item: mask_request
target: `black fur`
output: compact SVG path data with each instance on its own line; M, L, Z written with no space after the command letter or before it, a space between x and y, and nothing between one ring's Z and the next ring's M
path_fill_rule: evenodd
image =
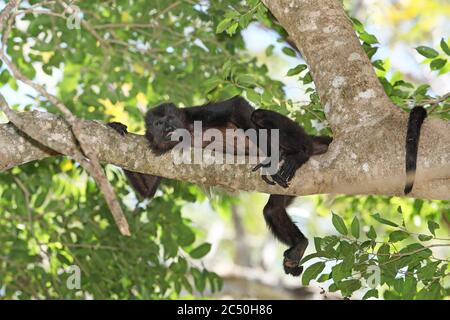
M294 177L296 170L302 166L312 155L325 153L332 140L330 137L317 137L308 135L301 126L281 114L268 110L254 109L243 97L235 97L225 101L181 109L170 103L166 103L149 110L145 116L146 136L153 150L163 152L172 148L177 142L170 141L170 133L180 127L191 131L194 121L202 121L203 128L223 128L230 124L241 129L279 129L280 154L282 163L277 173L271 176L273 182L266 176L262 176L266 182L272 184L276 183L287 188L289 181ZM285 251L283 264L286 273L296 276L300 275L303 269L299 263L309 242L286 213L286 208L293 200L293 196L271 195L263 213L268 226L274 235L282 242L291 247ZM144 197L152 197L162 178L158 177L125 171L130 182L139 194ZM122 134L126 134L126 126L117 123L109 124L117 131ZM261 163L254 168L254 170L269 164Z
M405 158L406 170L407 179L405 184L404 193L405 195L411 192L413 187L415 174L416 170L417 161L418 145L419 144L421 127L424 120L427 116L427 112L423 107L417 106L412 109L409 116L408 126L406 140L406 154Z

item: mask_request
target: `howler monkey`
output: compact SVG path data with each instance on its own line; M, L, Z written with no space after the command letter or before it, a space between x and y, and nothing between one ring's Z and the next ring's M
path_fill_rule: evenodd
M194 121L201 121L203 129L213 128L220 129L228 128L251 129L279 129L279 147L281 164L276 174L270 176L273 181L269 180L267 176L262 176L267 183L280 185L286 187L298 169L313 155L325 153L332 140L330 137L308 135L301 126L290 119L276 112L261 109L255 110L244 98L237 96L228 100L204 105L185 108L177 108L173 103L165 103L149 110L145 117L146 132L145 134L151 149L157 152L164 152L174 147L179 142L171 140L171 136L174 130L182 128L192 132ZM284 253L283 265L286 274L297 276L304 270L299 263L308 244L308 240L291 220L286 211L286 207L292 202L294 196L276 195L271 195L263 211L264 217L269 228L278 239L290 247ZM137 192L144 197L153 197L160 181L161 177L137 173L125 170L126 175ZM113 121L110 126L124 136L127 132L127 126ZM259 164L253 169L255 170L268 164Z

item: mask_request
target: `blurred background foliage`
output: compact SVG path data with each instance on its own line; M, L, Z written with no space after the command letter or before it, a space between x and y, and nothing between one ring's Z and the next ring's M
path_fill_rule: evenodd
M131 226L132 236L127 238L120 236L97 186L75 162L65 158L52 158L14 168L0 175L0 298L47 298L146 299L207 297L258 298L312 298L371 297L393 299L440 299L449 296L449 254L450 202L375 196L315 196L298 198L288 213L311 240L304 263L306 268L302 279L284 276L281 264L284 246L276 242L266 229L261 212L268 195L242 192L232 194L216 189L211 190L183 182L165 180L153 201L138 199L128 185L120 169L107 164L106 172L122 202ZM24 74L57 95L79 118L124 122L132 132L143 133L143 115L148 108L164 101L189 106L241 94L257 106L278 111L295 119L311 133L331 134L307 67L284 30L258 0L239 1L145 0L71 1L30 1L22 1L7 43L7 53ZM398 106L408 111L416 102L426 103L450 91L449 57L450 4L445 0L345 0L344 5L387 93ZM57 113L56 108L23 84L18 83L0 62L0 88L10 104L19 110L39 109ZM429 105L430 115L450 119L449 100ZM72 264L81 269L81 287L73 289L66 287ZM373 286L368 277L372 266L378 267L381 279ZM75 15L81 19L81 28L69 28L67 18ZM65 9L66 5L79 6L80 13Z

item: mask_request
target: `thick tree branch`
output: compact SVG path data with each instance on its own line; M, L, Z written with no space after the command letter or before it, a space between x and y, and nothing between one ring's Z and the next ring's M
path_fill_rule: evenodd
M334 135L334 140L326 156L321 157L320 166L336 169L335 183L345 185L354 184L359 185L358 181L365 180L374 182L389 180L389 173L398 183L386 185L380 184L375 193L398 194L397 186L402 183L405 169L405 140L408 114L403 112L388 99L380 83L367 56L364 52L340 1L335 0L262 0L287 31L309 66L326 115ZM414 196L434 198L438 187L443 198L449 198L449 187L448 172L450 164L450 123L439 119L428 119L424 124L420 139L417 176L422 177L427 175L426 170L446 172L442 178L448 178L437 184L428 185L432 190L425 190L426 186L416 183ZM297 175L310 180L300 171ZM369 192L362 186L361 193Z
M299 170L290 187L286 189L276 186L270 186L263 182L258 173L251 172L252 165L198 165L188 164L174 165L171 152L158 157L151 151L145 137L132 134L123 137L105 125L94 121L80 120L80 133L84 139L95 151L99 160L103 163L110 163L131 170L211 186L220 186L230 190L243 190L279 194L304 195L326 193L402 195L405 176L403 168L398 168L401 159L396 159L387 154L380 154L376 161L384 163L395 163L391 166L386 166L380 169L375 177L354 166L354 160L350 158L335 165L335 154L327 154L312 158L308 163ZM447 162L440 164L443 155L437 155L429 147L423 149L419 159L419 170L412 196L431 199L450 199L450 167ZM5 170L21 164L55 155L56 154L25 137L11 124L2 124L0 128L0 170ZM63 119L52 114L34 111L17 114L31 131L39 131L43 139L67 146L75 143L69 127ZM433 138L432 132L436 130L449 132L450 128L447 122L443 128L432 128L428 122L423 129L425 142ZM345 171L357 171L359 177L355 179L346 176ZM445 143L438 137L435 142L439 145Z
M324 193L402 195L405 179L405 140L408 115L394 106L386 96L339 2L334 0L266 0L265 3L287 30L309 65L328 118L334 132L334 140L328 153L313 158L299 170L288 189L265 184L257 173L251 173L251 165L174 165L170 153L160 156L153 154L144 138L134 135L123 137L105 126L95 122L78 120L79 139L93 151L101 162L114 164L133 171L152 174L174 179L190 181L198 184L222 186L228 189L258 191L275 194L302 195ZM428 119L423 125L420 142L416 182L411 196L430 199L450 199L450 123L437 119ZM0 125L0 171L16 165L54 155L19 134L10 124ZM28 129L37 132L49 142L64 144L69 149L76 146L69 127L64 121L48 113L32 112L20 114Z
M402 113L392 103L386 95L375 73L368 57L362 48L351 23L343 9L340 0L263 0L265 4L288 32L290 37L305 59L309 67L328 120L335 135L375 125L386 118L397 116Z

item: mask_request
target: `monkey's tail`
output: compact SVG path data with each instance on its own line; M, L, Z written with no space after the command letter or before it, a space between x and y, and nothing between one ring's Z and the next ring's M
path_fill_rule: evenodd
M417 106L411 110L409 117L406 139L406 154L405 158L406 170L406 182L404 190L405 195L411 192L414 183L417 161L418 146L419 142L420 134L421 127L424 120L427 116L426 110L423 107Z

